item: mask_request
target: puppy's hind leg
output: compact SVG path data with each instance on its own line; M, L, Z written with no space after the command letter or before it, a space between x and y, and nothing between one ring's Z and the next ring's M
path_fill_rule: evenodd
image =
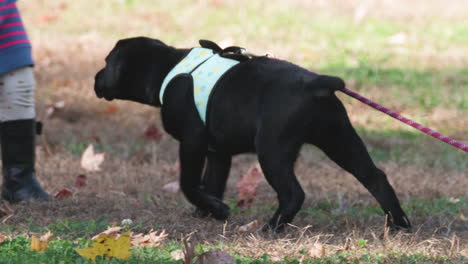
M231 155L217 152L208 151L207 156L207 162L205 170L203 175L201 187L204 192L217 198L223 201L223 195L225 190L226 184L231 166ZM208 212L197 208L195 212L195 216L205 217L210 213Z
M309 142L319 147L324 153L341 167L356 177L369 191L374 196L389 219L389 223L390 227L399 228L410 228L411 224L401 207L398 199L384 172L377 168L373 162L362 141L350 123L348 118L344 109L340 107L339 111L334 113L338 115L331 118L327 121L323 121L315 127L313 136Z
M224 220L229 216L229 207L222 202L222 200L212 195L208 194L202 190L200 183L207 150L207 144L206 137L202 135L196 136L197 132L190 135L191 136L186 137L181 141L179 153L181 166L180 186L182 191L188 200L198 208L203 211L209 212L215 219Z
M278 232L283 230L286 224L291 222L301 207L305 198L305 194L296 177L294 171L294 164L297 158L300 147L303 144L288 142L290 143L278 143L278 138L274 138L270 136L271 130L262 135L258 135L257 147L257 151L259 162L268 182L277 193L279 202L279 207L269 222L269 227Z

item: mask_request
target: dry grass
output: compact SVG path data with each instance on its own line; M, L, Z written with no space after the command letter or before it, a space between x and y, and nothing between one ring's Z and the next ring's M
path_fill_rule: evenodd
M252 211L248 213L234 212L227 223L191 217L192 208L181 194L170 194L162 192L162 185L177 180L178 174L168 169L177 161L177 143L166 135L160 143L145 142L142 136L146 128L153 123L161 127L158 109L127 102L107 102L96 99L92 89L94 75L103 64L103 59L114 43L115 39L100 35L95 31L81 34L75 33L54 34L47 30L47 24L31 28L38 85L37 98L38 117L45 122L44 134L39 140L37 167L39 179L47 190L53 193L65 187L72 187L76 176L84 172L80 167L80 152L87 143L97 144L107 155L101 172L89 173L88 186L69 199L46 204L25 203L14 206L15 214L5 223L19 225L32 222L43 227L61 219L83 221L105 216L116 223L127 217L142 223L141 230L153 227L167 230L173 239L194 232L194 237L201 243L216 244L220 242L230 251L246 256L259 257L268 252L272 259L287 256L301 258L308 254L329 255L343 250L359 256L365 253L386 254L390 252L455 257L468 255L468 227L457 215L415 215L411 217L414 225L414 233L387 234L383 227L385 219L378 215L364 216L342 215L328 220L314 219L313 215L299 215L285 234L277 235L259 232L244 235L236 231L237 227L255 220L266 221L272 214L271 208L265 208L264 204L275 206L276 198L270 187L263 181ZM296 172L307 194L304 208L314 208L322 201L337 201L343 197L353 205L373 205L374 201L363 187L350 175L339 169L315 150L306 147L299 159ZM407 203L412 200L432 200L445 197L467 198L467 176L464 170L419 166L415 164L403 165L383 160L377 165L386 171L402 202ZM379 8L368 16L379 17L381 13L391 19L409 21L415 13L424 12L424 17L436 13L442 17L466 18L467 7L445 8L443 12L434 11L440 8L436 2L427 9L423 1L417 1L415 9L404 8L388 13ZM433 126L447 129L466 139L466 111L440 108L435 108L424 117ZM362 127L379 127L383 124L395 129L402 129L402 125L398 125L359 103L345 98L346 104L356 125ZM228 187L227 199L236 199L235 182L255 159L249 155L235 157ZM328 10L331 4L339 13L354 8L350 1L338 8L335 1L317 1L317 5ZM51 117L46 116L46 106L63 100L66 107ZM40 2L51 7L50 1L39 1L26 8L27 17L36 22L41 13L32 13L31 9ZM399 142L388 141L377 142L371 138L364 138L373 146L388 149ZM411 145L426 151L441 145L427 142L428 146ZM287 48L281 50L286 58L303 59L302 55L290 55ZM366 94L379 96L382 92L376 89ZM267 44L259 40L255 44L257 48ZM363 247L358 245L360 240L369 240ZM110 105L117 107L115 112L109 112ZM307 1L290 1L300 5ZM455 125L451 119L462 120ZM387 5L395 1L380 1ZM197 5L209 3L201 0ZM374 6L371 1L365 1L370 6ZM280 41L269 47L276 47Z

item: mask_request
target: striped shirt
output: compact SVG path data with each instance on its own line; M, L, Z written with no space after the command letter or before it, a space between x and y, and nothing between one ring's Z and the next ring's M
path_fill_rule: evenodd
M21 19L20 13L16 6L16 0L0 0L0 75L7 73L16 69L34 64L32 59L31 50L31 45Z

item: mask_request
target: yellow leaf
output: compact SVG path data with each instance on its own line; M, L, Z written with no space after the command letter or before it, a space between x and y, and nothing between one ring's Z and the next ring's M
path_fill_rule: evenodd
M31 242L30 247L31 250L36 250L40 252L46 251L44 250L48 248L51 246L47 243L51 240L52 234L50 231L38 238L37 237L33 235L31 238Z
M109 259L112 257L119 259L125 260L129 258L131 254L130 250L130 233L126 232L116 239L105 234L101 233L93 242L91 248L77 249L76 251L78 254L91 260L95 263L96 256L105 256Z
M463 221L468 221L468 217L465 217L464 214L460 214L460 219Z

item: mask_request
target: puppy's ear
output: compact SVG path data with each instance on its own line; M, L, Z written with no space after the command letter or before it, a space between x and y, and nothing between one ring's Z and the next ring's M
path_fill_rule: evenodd
M345 82L340 78L332 76L324 75L318 75L308 86L310 87L312 92L314 96L329 96L338 90L343 90L345 87Z

